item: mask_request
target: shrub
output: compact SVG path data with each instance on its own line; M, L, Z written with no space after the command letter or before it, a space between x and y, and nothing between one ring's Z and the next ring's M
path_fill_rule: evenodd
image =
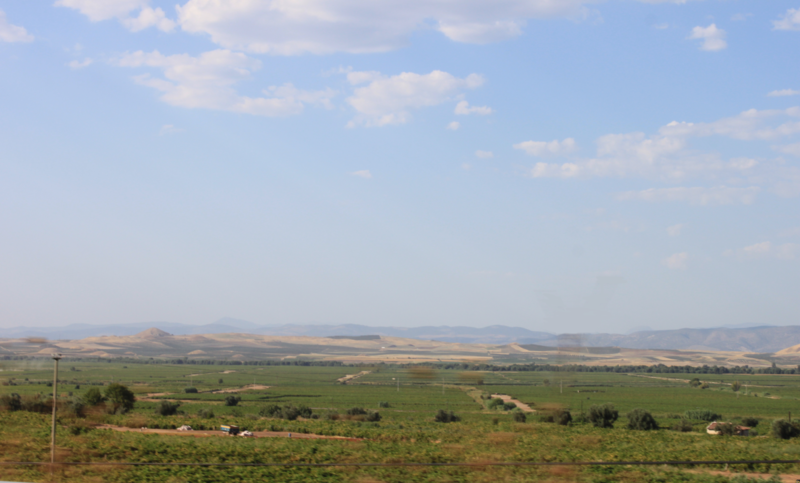
M180 403L175 403L168 401L163 400L156 408L154 412L158 415L165 416L171 416L177 414Z
M197 413L197 417L204 419L211 419L215 417L214 413L212 409L207 409L203 408L205 409L200 409Z
M695 420L700 420L710 422L722 419L722 415L719 414L707 409L696 409L692 410L686 411L684 415L686 419Z
M738 392L741 388L742 384L738 381L734 381L731 386L731 387L734 392Z
M369 422L377 422L381 420L381 416L378 412L370 411L366 416L365 420Z
M134 408L135 396L124 384L112 383L106 389L104 394L105 398L110 404L109 411L115 414L122 414Z
M732 436L736 435L736 426L732 423L717 423L716 430L719 431L720 435L727 436Z
M11 393L13 394L0 396L0 405L4 408L9 411L17 411L22 409L22 404L20 395L15 393Z
M700 388L703 389L708 389L710 386L710 384L706 382L705 382L701 384Z
M798 427L797 423L792 423L782 419L778 419L780 420L775 420L772 424L771 432L773 437L781 439L789 439L800 435L800 427Z
M554 415L554 422L560 425L565 425L563 426L569 425L572 421L572 417L570 412L566 410L558 410Z
M363 408L359 407L355 407L348 409L345 414L352 416L361 415L366 415L367 411Z
M270 404L272 405L265 406L260 409L258 414L263 417L272 417L281 410L280 406L274 404Z
M627 414L628 422L628 428L632 430L641 430L645 431L657 429L659 428L657 422L649 412L643 409L636 408Z
M71 398L68 404L68 409L74 416L79 417L84 417L85 404L82 398L77 396Z
M258 411L260 416L277 418L295 421L299 417L308 418L312 418L312 411L308 406L300 405L296 407L292 405L284 405L283 407L274 404L263 407Z
M388 408L390 407L390 403L389 402L385 402L381 401L383 402L379 402L379 407L382 408Z
M759 424L759 420L757 418L751 417L744 417L740 420L742 421L742 425L753 428L757 426Z
M518 423L525 423L527 419L526 414L520 411L517 411L513 413L513 420Z
M693 430L693 426L690 421L685 419L681 419L681 421L676 423L672 425L671 429L675 431L684 432L690 432Z
M187 387L183 389L185 393L198 393L198 390L194 387Z
M223 384L223 379L221 378L218 379L218 384Z
M241 401L241 397L237 396L230 395L225 398L224 402L225 406L237 406L240 401Z
M460 421L460 417L456 415L451 411L440 410L435 414L435 421L438 422L445 423L456 422Z
M696 387L701 385L702 384L699 378L693 378L687 383L692 387Z
M553 415L549 414L542 414L538 417L540 422L551 423L555 422L555 419Z
M503 410L508 411L510 411L517 408L517 406L515 403L511 402L505 402L507 403L503 403Z
M596 428L613 428L613 424L618 418L618 411L614 409L613 404L608 403L601 405L593 405L589 410L588 418Z
M83 396L84 403L88 406L96 406L104 401L105 399L98 388L93 387L88 390Z
M502 399L498 398L492 398L487 401L486 406L489 409L495 409L499 406L502 406L504 403Z
M499 418L495 417L493 417L491 421L493 426L494 424L495 426L499 424Z

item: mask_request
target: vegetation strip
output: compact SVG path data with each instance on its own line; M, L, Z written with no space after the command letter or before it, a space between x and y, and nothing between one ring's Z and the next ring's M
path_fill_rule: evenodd
M647 466L670 465L674 466L687 465L780 464L798 464L800 460L706 460L702 461L624 461L614 462L592 461L557 462L474 462L426 463L404 462L378 463L197 463L175 462L58 462L54 465L87 466L162 466L241 467L430 467L470 467L493 466ZM40 466L53 464L48 462L0 462L1 466Z

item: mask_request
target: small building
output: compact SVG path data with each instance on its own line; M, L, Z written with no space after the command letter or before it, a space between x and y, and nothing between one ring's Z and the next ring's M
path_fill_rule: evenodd
M718 425L723 424L732 424L730 423L724 423L715 421L707 426L706 430L708 434L716 435L720 435L721 431L718 429ZM735 435L740 436L750 436L750 427L735 425Z

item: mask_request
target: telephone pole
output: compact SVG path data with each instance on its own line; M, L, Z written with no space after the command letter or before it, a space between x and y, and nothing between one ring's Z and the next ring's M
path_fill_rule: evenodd
M55 462L56 423L57 401L58 364L63 355L59 353L50 354L54 361L54 370L53 393L52 419L51 434L51 471Z

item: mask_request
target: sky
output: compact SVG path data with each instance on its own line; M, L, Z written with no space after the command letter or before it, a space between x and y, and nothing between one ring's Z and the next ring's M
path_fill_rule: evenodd
M626 332L634 329L798 324L800 301L800 1L690 0L191 0L0 0L0 328L163 321L203 325L227 316L262 324L314 324L514 326L550 332Z

